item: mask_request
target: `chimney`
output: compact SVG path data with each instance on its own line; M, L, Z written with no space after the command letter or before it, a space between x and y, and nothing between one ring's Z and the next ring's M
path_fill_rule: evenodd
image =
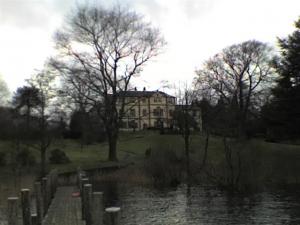
M146 87L145 88L144 86L143 91L146 91Z
M135 86L134 90L137 91L137 88Z

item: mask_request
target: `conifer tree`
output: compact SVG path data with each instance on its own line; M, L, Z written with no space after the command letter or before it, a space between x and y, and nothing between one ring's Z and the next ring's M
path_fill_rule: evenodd
M300 134L300 17L295 24L296 30L286 38L278 40L281 51L281 57L275 63L275 67L279 75L276 87L272 90L273 98L269 104L265 106L263 113L269 127L270 135L274 138L297 138Z

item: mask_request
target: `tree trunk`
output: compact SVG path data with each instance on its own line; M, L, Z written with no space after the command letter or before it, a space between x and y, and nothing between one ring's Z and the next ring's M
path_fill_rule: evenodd
M190 176L190 162L189 147L189 135L185 135L184 140L185 144L185 148L186 164L186 169L188 181L189 184ZM185 132L187 132L186 130Z
M40 174L41 172L41 177L44 177L46 174L46 151L43 147L41 150L41 169Z
M108 136L109 150L109 155L108 160L111 161L118 161L117 156L117 136L113 134Z
M244 113L243 112L239 112L238 130L238 139L242 139L241 140L245 138L246 136L246 117Z
M108 141L109 146L109 150L108 159L110 161L118 161L117 154L117 139L113 137L111 137Z

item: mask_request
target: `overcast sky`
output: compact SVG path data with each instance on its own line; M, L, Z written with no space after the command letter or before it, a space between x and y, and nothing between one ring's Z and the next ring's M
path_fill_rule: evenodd
M138 83L141 87L145 86L149 89L156 89L161 88L161 81L165 80L171 83L190 82L195 75L194 72L196 68L200 68L203 62L229 45L252 39L256 39L276 46L276 37L285 37L294 30L293 22L300 16L300 0L119 0L119 2L144 15L146 19L152 22L154 26L159 27L167 42L164 53L147 64ZM54 53L53 48L53 32L60 27L66 16L79 0L0 0L0 73L7 83L11 91L25 84L24 79L29 78L37 69L41 69L47 57ZM117 2L111 0L112 4ZM102 2L96 0L91 1Z

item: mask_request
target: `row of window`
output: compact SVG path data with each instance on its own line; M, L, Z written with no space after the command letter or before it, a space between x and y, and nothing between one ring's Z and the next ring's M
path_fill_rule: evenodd
M158 108L153 109L153 116L162 117L164 116L164 110L162 108L156 107ZM128 115L131 117L136 117L136 110L134 109L130 109ZM143 109L142 112L142 116L145 117L149 115L148 111L147 109ZM169 110L169 115L172 116L173 116L173 110Z
M162 121L161 119L157 119L153 124L152 126L153 126L158 128L168 126L172 127L173 126L173 122L172 120L166 121ZM121 124L121 128L131 128L135 129L138 128L138 121L134 120L129 120L131 121L122 121ZM151 128L151 124L149 125L148 123L144 123L140 125L143 126L140 128L145 129L146 129L150 126Z
M126 101L124 102L129 103L134 103L138 101L138 98L136 97L129 97L131 98L126 98ZM153 100L153 102L157 103L161 103L165 101L164 100L165 98L157 96L158 97L154 97ZM175 104L175 99L173 98L167 98L167 103L174 104ZM144 97L142 99L141 97L141 102L143 103L147 103L148 101L148 99Z

